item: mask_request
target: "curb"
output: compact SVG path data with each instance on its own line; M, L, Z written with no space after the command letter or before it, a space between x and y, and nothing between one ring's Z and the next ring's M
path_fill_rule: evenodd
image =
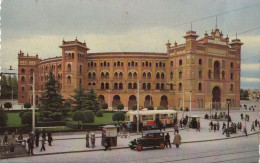
M91 152L100 151L104 151L104 149L95 149L91 150L81 150L75 151L59 152L52 153L40 154L36 154L33 156L24 155L20 155L13 157L0 157L2 159L18 158L23 157L32 157L39 156L52 155L61 154L74 153ZM248 137L245 135L239 135L241 136L237 136L226 138L222 138L216 139L204 140L194 141L182 142L182 144L194 143L205 142L215 141L222 140L237 138L242 137ZM110 148L113 150L126 149L130 147L126 146L124 147L120 147ZM254 134L258 134L260 133L259 131L254 133L248 134L248 136L256 135ZM172 142L171 144L173 144Z

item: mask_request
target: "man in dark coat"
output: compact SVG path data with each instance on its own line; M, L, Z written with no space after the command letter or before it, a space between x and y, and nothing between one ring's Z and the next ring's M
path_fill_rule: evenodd
M46 138L46 133L44 128L42 132L42 137Z
M52 134L50 130L48 133L48 140L49 146L53 146L51 144L53 139L52 138Z
M39 129L36 129L35 134L35 143L37 148L39 145L39 138L40 134L38 130Z
M106 145L105 146L105 150L104 151L106 151L108 149L112 150L111 149L111 141L109 137L108 136L105 140Z
M31 134L27 140L28 146L28 155L31 155L29 154L34 155L33 153L34 143L33 137Z
M169 133L167 133L165 137L165 143L167 148L168 148L168 144L171 149L170 137Z
M257 127L258 123L257 118L255 121L255 127Z

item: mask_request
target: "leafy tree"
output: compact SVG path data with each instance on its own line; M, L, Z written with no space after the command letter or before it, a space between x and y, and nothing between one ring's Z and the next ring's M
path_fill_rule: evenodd
M93 89L91 89L86 95L86 108L84 109L89 110L98 110L99 108L99 102L97 98L97 96Z
M81 113L81 121L84 123L93 123L95 119L95 115L93 111L89 110L85 110L85 112L84 110L82 115Z
M28 108L31 108L31 104L29 102L25 102L27 103L24 103L24 109L25 107L28 111Z
M102 103L101 105L101 109L108 109L108 104L106 103Z
M150 110L154 110L154 107L150 105L151 106L147 106L147 109Z
M12 89L13 85L11 76L9 74L7 83L8 87L7 86L8 90L8 94L7 96L10 100L12 97Z
M115 112L112 117L113 122L114 121L118 121L118 125L119 123L119 121L124 121L125 119L125 114L123 112L117 111L119 112Z
M4 110L5 109L0 108L0 126L6 126L7 124L8 116Z
M41 105L40 107L41 111L45 111L60 112L62 108L63 104L63 100L64 101L61 94L60 95L60 90L58 86L59 82L58 80L55 80L55 76L53 74L51 70L49 73L49 77L48 81L44 84L44 91L41 95L40 102L41 100Z
M8 98L7 94L8 96L8 87L7 80L5 75L2 75L1 82L1 98Z
M51 118L56 121L59 121L63 119L63 114L61 113L56 112L51 114Z
M12 78L13 94L13 98L16 99L18 98L18 83L16 75L15 74Z
M70 99L71 103L75 105L73 107L76 109L74 110L78 110L78 111L82 109L87 107L86 104L86 93L85 95L84 90L80 84L77 90L76 88L74 91L74 95L69 95L74 99Z
M5 103L4 104L4 108L8 108L8 111L11 107L12 109L12 103L8 102L7 102Z
M132 110L137 110L137 104L135 104L132 106Z
M32 124L32 112L26 112L22 115L21 120L24 125L25 124ZM35 121L37 121L37 117L35 114Z
M156 109L159 110L165 110L167 109L163 106L160 106Z
M73 121L80 121L80 114L82 114L82 111L77 111L73 113L72 117Z
M121 110L125 109L124 108L124 105L120 103L116 105L118 106L117 107L118 111Z

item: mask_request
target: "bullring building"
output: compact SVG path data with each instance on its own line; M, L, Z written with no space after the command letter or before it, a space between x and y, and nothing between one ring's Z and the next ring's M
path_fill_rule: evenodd
M39 104L39 98L44 88L44 84L48 79L48 72L52 69L56 79L60 82L59 86L62 94L65 99L70 97L75 89L80 85L87 91L93 88L97 94L100 102L107 102L110 108L115 107L119 103L123 103L126 109L131 109L133 105L137 103L137 90L139 85L140 94L139 99L140 106L145 107L151 105L155 107L163 106L169 109L180 109L180 107L186 107L194 109L204 109L212 107L226 108L227 104L226 100L231 98L231 107L236 108L240 106L240 80L241 48L242 42L237 38L229 42L228 36L224 37L222 33L219 29L215 29L209 34L205 33L203 37L199 38L195 31L188 31L184 36L185 42L181 44L174 43L173 46L168 40L165 53L124 52L89 53L89 49L86 44L81 42L76 39L73 41L62 41L60 47L62 52L62 56L45 59L39 59L39 55L33 56L25 55L21 50L18 55L18 103L32 102L32 94L33 72L35 72L36 90L36 104Z

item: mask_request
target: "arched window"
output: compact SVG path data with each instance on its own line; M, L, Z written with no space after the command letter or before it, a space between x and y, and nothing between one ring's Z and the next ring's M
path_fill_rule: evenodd
M120 61L117 61L117 66L120 66Z
M121 62L121 66L123 67L123 62Z
M136 68L138 65L138 63L136 61L135 64Z
M159 90L160 88L160 83L156 83L156 89Z
M30 69L30 74L33 74L34 70L32 69Z
M133 89L137 89L137 83L133 83Z
M202 70L199 70L199 78L202 78Z
M173 67L173 61L171 61L170 64L171 67Z
M199 64L201 67L202 63L202 59L199 59Z
M173 90L173 84L171 82L170 87L170 89Z
M131 66L134 66L134 61L132 61L131 64Z
M23 75L21 78L22 83L23 82L25 82L25 77Z
M114 83L114 89L118 89L118 83Z
M106 83L105 85L105 89L109 89L109 83Z
M128 89L132 89L132 83L128 83Z
M144 64L146 63L142 62L142 66L146 65Z
M82 65L80 65L80 73L82 73Z
M71 84L71 77L69 75L67 78L67 83L70 84Z
M179 78L182 78L182 71L180 69L179 74Z
M101 74L101 78L104 78L105 76L103 72Z
M225 79L225 73L226 72L222 71L222 79Z
M119 76L120 79L123 78L123 73L121 72L120 71Z
M109 78L109 73L107 71L105 77L108 78Z
M104 89L105 88L104 83L101 83L101 89Z
M93 79L96 79L96 74L97 73L93 72Z
M110 65L110 63L108 61L107 64L108 68Z
M122 90L123 88L123 83L119 83L119 89Z
M30 82L33 83L33 77L30 77Z
M142 76L145 80L146 76L146 73L144 71Z
M209 70L208 73L208 78L211 78L211 70Z
M91 73L89 71L88 76L89 80L91 77Z
M130 71L128 74L128 78L132 78L132 73Z
M160 79L160 75L158 71L156 74L156 79Z
M146 87L146 83L143 83L142 85L142 89L144 89L145 91Z
M183 65L182 64L182 59L180 59L179 62L179 66Z
M164 79L164 73L162 71L161 75L161 79Z
M230 79L233 80L233 73L230 73Z
M104 66L106 66L106 61L104 61Z
M163 67L165 67L165 63L163 63Z
M151 83L148 83L147 85L147 89L150 90L151 88Z
M183 90L182 89L182 83L179 83L179 91Z
M146 67L148 67L148 61L145 62Z
M67 69L68 67L68 71L71 71L71 64L68 64Z
M230 87L230 91L233 91L233 84L231 84Z
M25 69L21 69L21 72L24 73L25 73Z
M118 78L118 73L116 71L114 74L115 79L116 78Z
M116 62L114 62L114 67L116 67Z
M203 90L202 89L202 85L203 84L199 83L198 88L199 91Z
M129 68L131 64L129 61L128 64Z
M91 62L91 67L93 67L93 62Z
M137 76L137 73L135 72L134 71L133 76L136 80Z
M162 67L162 62L159 62L159 67Z
M156 63L156 67L158 67L158 63Z
M164 83L161 83L161 90L164 90Z
M170 79L173 79L173 72L171 72L170 75Z
M234 66L233 67L233 62L231 62L230 67L233 68Z
M151 79L151 73L149 71L147 74L147 78L150 79Z
M149 64L150 68L152 65L152 63L150 61Z

